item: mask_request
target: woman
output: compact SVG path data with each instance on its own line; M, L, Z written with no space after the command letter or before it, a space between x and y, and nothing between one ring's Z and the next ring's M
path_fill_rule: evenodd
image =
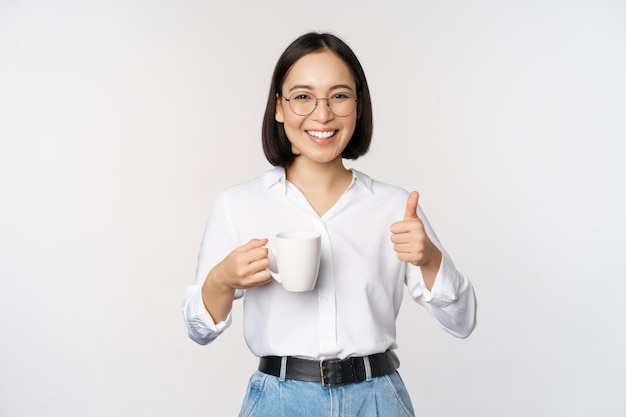
M363 68L349 46L331 33L308 33L293 41L282 54L275 67L263 124L263 150L273 169L245 183L229 187L219 195L204 232L194 284L188 287L183 310L189 336L201 345L211 342L230 326L233 300L244 297L244 335L251 352L260 358L259 369L252 375L240 416L414 416L413 407L397 370L395 323L406 284L413 299L424 307L444 329L457 337L468 337L476 324L476 301L471 283L457 269L437 239L418 204L419 194L376 181L359 171L346 169L343 159L356 159L368 151L372 134L372 114L370 96ZM322 234L322 252L317 284L312 292L290 293L270 278L267 239L284 230L311 230Z

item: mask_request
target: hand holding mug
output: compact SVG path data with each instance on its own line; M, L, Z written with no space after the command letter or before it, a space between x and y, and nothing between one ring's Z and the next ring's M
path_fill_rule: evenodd
M267 257L268 252L265 246L269 240L265 239L253 239L245 244L235 249L222 260L215 268L215 278L221 284L229 288L236 289L245 289L265 284L271 280L271 276L267 269L270 263Z

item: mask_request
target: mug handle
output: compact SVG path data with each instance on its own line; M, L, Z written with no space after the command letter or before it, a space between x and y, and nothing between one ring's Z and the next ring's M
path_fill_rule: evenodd
M268 266L267 270L271 275L277 282L282 284L282 281L278 272L272 271ZM276 252L275 248L271 247L272 246L265 245L264 248L267 248L270 253L275 257L276 257Z

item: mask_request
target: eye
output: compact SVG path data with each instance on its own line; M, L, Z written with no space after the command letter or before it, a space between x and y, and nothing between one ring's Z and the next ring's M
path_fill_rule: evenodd
M334 93L331 98L334 100L338 101L342 101L352 99L352 95L348 93Z
M299 93L294 93L290 98L290 100L294 100L298 101L305 100L310 100L314 98L310 95L310 94L302 92L297 92Z

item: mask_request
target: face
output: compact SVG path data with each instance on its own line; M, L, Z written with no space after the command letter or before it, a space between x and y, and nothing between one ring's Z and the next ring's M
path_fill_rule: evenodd
M288 72L282 87L283 97L278 97L275 117L277 122L283 123L286 134L292 145L292 152L298 156L293 163L300 163L304 160L322 164L340 161L342 152L350 141L355 129L357 118L357 106L354 106L354 111L348 115L340 117L331 112L326 100L319 100L313 112L305 116L300 116L294 113L284 97L288 98L294 94L324 98L345 94L357 97L356 84L349 68L342 59L332 52L328 51L321 51L308 54L299 59Z

